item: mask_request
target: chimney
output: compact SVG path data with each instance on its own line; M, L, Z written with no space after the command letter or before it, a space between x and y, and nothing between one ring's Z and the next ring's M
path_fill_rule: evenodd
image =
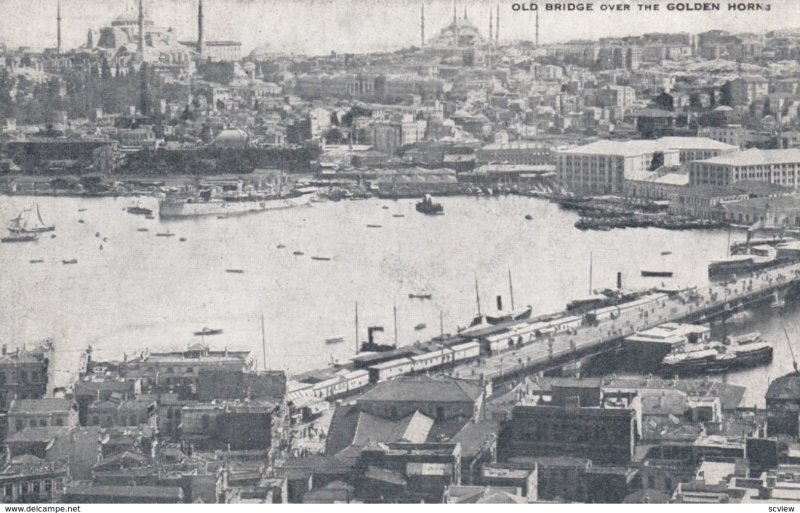
M502 296L498 295L496 298L497 309L498 311L502 311L503 307L502 302Z
M622 274L621 272L617 272L617 288L621 290L622 288Z

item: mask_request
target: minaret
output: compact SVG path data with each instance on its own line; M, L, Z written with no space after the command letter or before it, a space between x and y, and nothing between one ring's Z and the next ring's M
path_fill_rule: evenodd
M204 21L203 12L203 0L199 0L198 9L198 35L197 50L201 57L204 55L204 29L203 25Z
M496 9L496 14L495 21L496 19L495 34L495 46L499 46L500 24L500 13L499 4L497 4ZM538 9L537 12L538 14Z
M535 44L538 49L539 46L539 17L538 10L536 11L535 26Z
M57 6L57 47L56 51L60 56L61 52L61 23L62 17L61 19L60 0Z
M488 37L489 46L491 46L493 42L493 13L491 9L490 10L489 31L489 39Z
M421 2L421 47L424 47L425 43L425 19L424 6L424 2L425 1Z
M143 0L139 0L139 4L138 25L139 36L137 52L140 62L144 62L144 48L145 44L144 27L144 11Z

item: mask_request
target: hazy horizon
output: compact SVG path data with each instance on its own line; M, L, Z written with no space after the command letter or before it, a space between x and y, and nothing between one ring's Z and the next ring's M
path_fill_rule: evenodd
M426 41L431 39L452 20L453 3L445 0L401 0L394 2L359 0L204 0L204 21L206 40L234 40L242 42L242 55L246 56L253 48L265 46L282 52L315 55L327 54L332 51L358 53L393 50L420 44L420 7L424 2ZM715 29L737 32L764 32L777 29L800 27L800 2L777 0L763 3L772 5L770 11L740 13L724 11L710 12L638 11L638 3L660 3L663 10L668 2L595 2L595 12L540 12L540 44L562 43L574 39L598 39L604 37L621 37L652 32L698 32ZM0 0L0 40L12 47L55 48L57 0ZM61 0L62 46L65 50L79 47L85 42L87 31L105 26L126 10L136 15L139 0ZM181 41L195 40L197 36L197 0L145 0L148 16L158 25L172 27ZM500 2L500 42L535 38L535 15L531 12L512 11L512 2ZM490 9L493 13L499 2L478 0L466 3L468 17L485 37L488 33ZM605 3L628 3L632 10L627 13L600 12L599 7ZM458 1L458 17L463 17L465 3ZM728 2L719 2L724 9Z

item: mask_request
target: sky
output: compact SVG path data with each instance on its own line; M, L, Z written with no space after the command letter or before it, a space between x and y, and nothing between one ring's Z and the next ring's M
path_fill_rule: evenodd
M221 39L242 41L244 55L255 47L267 46L275 50L297 53L362 52L390 50L420 44L420 5L425 4L426 36L428 40L452 20L453 2L443 0L204 0L206 40ZM596 39L601 37L633 35L648 32L698 32L711 29L758 32L783 28L800 27L800 2L792 0L773 0L760 5L770 5L770 11L740 13L727 11L728 1L719 2L722 12L667 12L667 4L694 3L651 0L594 0L594 12L546 12L544 4L558 1L528 0L517 4L539 3L540 44L554 43L572 39ZM0 0L0 40L12 46L56 47L56 0ZM87 29L105 26L127 9L135 15L139 0L61 0L63 47L72 48L85 43ZM197 36L197 0L145 0L146 10L158 25L173 27L180 40L194 40ZM501 40L534 39L535 15L531 12L513 11L514 2L500 0ZM488 34L489 11L495 9L496 1L466 1L468 16L484 35ZM629 4L630 12L600 12L600 4ZM661 4L659 12L640 12L638 4ZM458 16L463 16L464 0L458 0Z

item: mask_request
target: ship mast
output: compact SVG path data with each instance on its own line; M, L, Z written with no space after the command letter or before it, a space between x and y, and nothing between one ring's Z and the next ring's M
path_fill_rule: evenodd
M476 299L477 305L477 311L479 316L481 315L480 296L479 292L477 276L476 275L475 282Z
M398 341L397 320L397 311L396 302L393 306L394 328L394 336L395 346L399 346Z
M356 300L355 305L355 333L356 351L356 355L360 354L359 353L360 346L359 345L359 331L358 308L358 303Z
M589 272L589 294L591 297L592 293L592 281L593 275L592 277L593 271L593 256L591 252L590 251Z
M262 342L263 364L262 362L263 370L267 370L266 351L265 327L264 320L264 316L262 313L261 320Z
M512 280L510 268L509 267L508 274L509 280L510 296L512 311L515 310L514 300L513 287L513 282Z

